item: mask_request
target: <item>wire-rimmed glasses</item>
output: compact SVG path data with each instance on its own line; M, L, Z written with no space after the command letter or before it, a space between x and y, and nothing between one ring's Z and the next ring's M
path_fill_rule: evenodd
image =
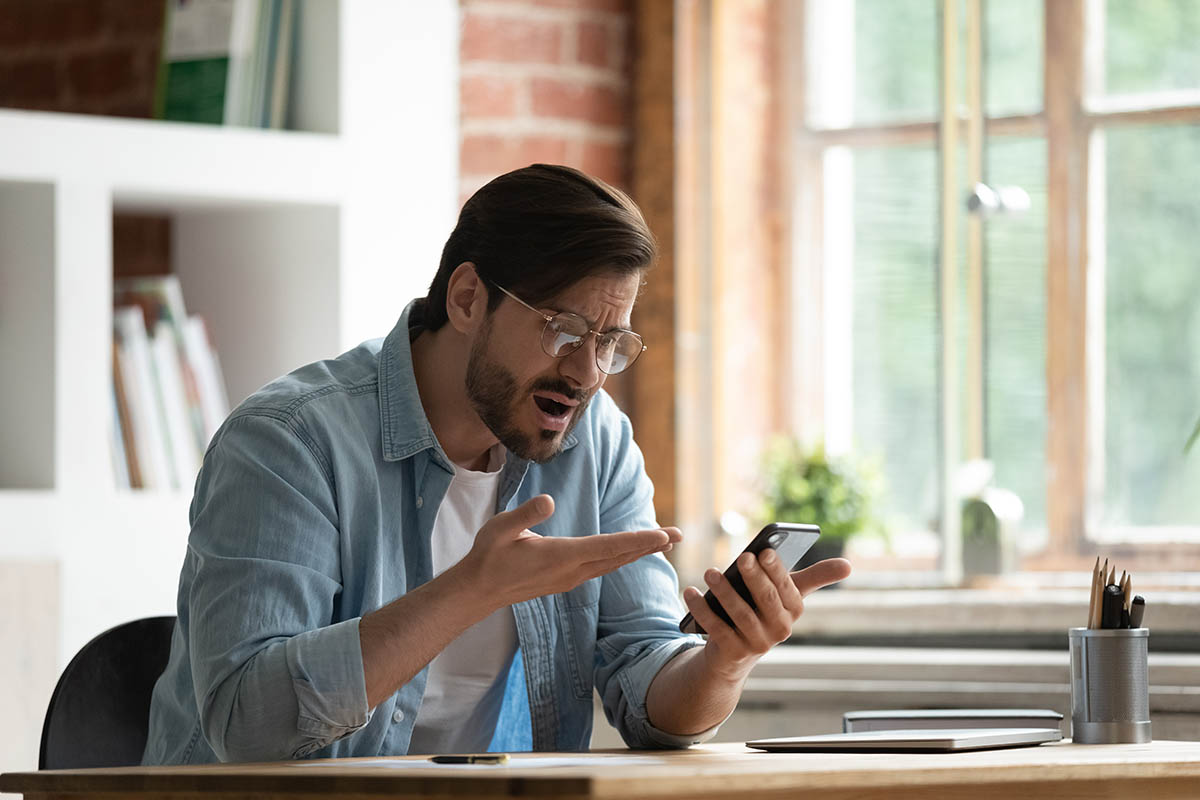
M505 288L493 282L496 287L510 298L542 317L545 321L541 339L542 350L548 355L557 358L565 357L579 348L590 333L597 337L596 362L599 369L609 375L618 374L632 365L646 348L640 335L630 330L615 328L606 332L592 330L588 321L579 315L569 312L561 312L551 315L544 314Z

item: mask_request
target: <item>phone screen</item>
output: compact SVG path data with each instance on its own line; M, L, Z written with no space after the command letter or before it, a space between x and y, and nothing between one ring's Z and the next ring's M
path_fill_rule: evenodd
M769 548L774 549L783 563L790 564L789 571L794 570L804 555L819 538L820 528L815 525L784 523L770 523L761 530L743 551L757 555L763 550ZM757 608L749 589L745 584L735 560L725 571L724 576L738 593L753 608ZM736 627L714 594L709 589L703 597L711 609L728 625ZM687 633L705 634L704 630L689 612L679 623L680 630Z

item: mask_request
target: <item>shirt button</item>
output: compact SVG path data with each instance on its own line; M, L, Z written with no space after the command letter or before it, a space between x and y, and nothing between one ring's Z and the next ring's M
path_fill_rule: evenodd
M400 709L396 709L392 715L392 719L394 723L399 723L403 721L404 717L404 712Z
M423 498L422 496L418 496L416 500L416 506L418 509L422 508L423 504Z

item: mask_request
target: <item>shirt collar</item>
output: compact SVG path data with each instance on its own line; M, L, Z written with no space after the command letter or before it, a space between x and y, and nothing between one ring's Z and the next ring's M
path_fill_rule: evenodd
M379 356L379 389L383 458L388 461L398 461L426 449L435 449L452 472L453 468L438 443L420 400L413 367L410 328L413 323L413 310L419 301L412 301L404 310L395 326L384 340ZM579 442L575 432L570 432L564 440L563 450L571 449ZM509 453L509 461L517 458Z

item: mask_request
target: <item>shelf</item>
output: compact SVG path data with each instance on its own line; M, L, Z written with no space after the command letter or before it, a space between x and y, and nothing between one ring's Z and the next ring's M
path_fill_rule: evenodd
M337 204L345 195L343 146L337 135L255 129L0 109L0 181L67 182L110 187L115 206L132 210L143 208L199 208L237 204Z
M178 578L186 549L191 489L173 492L115 490L109 443L114 212L146 213L171 217L171 268L180 278L187 309L209 322L233 404L270 378L388 332L407 301L425 292L458 210L458 8L456 3L398 3L393 0L303 0L289 130L269 130L0 109L0 360L5 370L0 392L0 562L17 575L54 575L56 581L39 583L41 608L53 608L50 622L10 608L6 623L20 649L0 647L0 673L19 676L10 683L35 696L29 704L37 724L52 686L37 664L53 662L60 671L79 648L100 631L131 618L175 613ZM15 726L0 738L0 770L36 767L36 724Z

